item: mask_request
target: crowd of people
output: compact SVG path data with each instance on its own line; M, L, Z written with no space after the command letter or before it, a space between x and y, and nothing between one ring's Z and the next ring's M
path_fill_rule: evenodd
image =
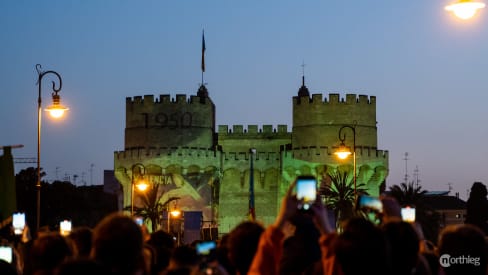
M85 227L76 228L67 236L62 236L57 232L39 232L35 240L19 240L1 245L13 247L13 257L10 263L0 259L0 274L13 275L119 274L124 275L219 274L225 275L266 274L335 274L342 275L357 274L442 275L461 274L466 275L487 274L487 242L485 229L486 219L482 222L469 212L466 224L444 227L435 245L427 245L420 226L414 223L402 221L399 204L391 197L381 197L383 208L381 224L376 224L363 217L355 217L346 221L338 233L334 222L330 221L327 210L321 203L315 203L307 210L300 209L300 204L293 192L293 183L282 202L278 216L273 224L265 228L260 223L252 221L243 222L218 240L214 249L202 249L204 241L177 246L173 237L165 231L148 232L127 215L115 213L106 217L93 229ZM479 208L479 201L476 210L488 215L487 208ZM478 183L473 192L479 194ZM487 195L485 186L484 200Z

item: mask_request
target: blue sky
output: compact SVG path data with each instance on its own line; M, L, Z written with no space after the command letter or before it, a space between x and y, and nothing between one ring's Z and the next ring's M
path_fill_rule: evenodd
M205 28L206 48L206 66L205 81L211 97L217 107L217 125L250 124L288 124L291 132L292 111L291 100L301 86L302 62L306 64L305 69L306 83L311 93L353 93L377 96L378 148L390 151L390 173L386 184L391 185L403 182L405 171L404 153L409 152L408 171L411 180L417 165L421 183L427 190L448 190L448 182L463 198L474 181L488 182L487 168L488 155L486 118L488 114L488 88L486 48L488 44L488 10L482 10L474 20L466 22L455 19L442 8L450 2L446 0L291 1L158 1L96 0L0 1L0 92L0 145L25 144L25 148L14 150L15 157L36 157L36 108L37 93L35 64L42 64L44 70L55 70L63 77L62 102L71 108L63 121L54 122L44 115L42 129L42 164L50 179L55 179L58 166L58 177L77 174L90 184L90 165L93 164L93 183L101 183L103 169L113 169L113 151L123 150L126 97L147 94L195 94L200 80L201 31ZM50 87L46 77L43 87L43 106L50 104ZM17 169L26 168L26 164L16 164Z

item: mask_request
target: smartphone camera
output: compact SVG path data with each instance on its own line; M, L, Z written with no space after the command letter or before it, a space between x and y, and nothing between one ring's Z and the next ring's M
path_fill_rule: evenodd
M359 195L358 197L357 204L356 204L358 209L373 211L378 213L382 213L383 211L383 205L381 201L378 197L369 196L365 195Z
M402 208L401 209L401 213L402 219L403 221L412 223L415 222L416 217L416 213L415 208L407 206L408 207Z
M196 251L198 255L200 258L200 274L217 274L215 269L210 263L216 259L216 242L214 241L204 241L196 244Z
M298 207L301 210L305 210L305 211L310 209L312 204L316 201L317 193L317 181L315 177L311 176L299 176L296 181L296 197L299 202Z
M13 252L12 247L8 246L0 246L0 259L5 261L9 263L12 263L13 256Z
M25 213L14 213L12 216L12 223L15 235L21 235L24 229L25 225Z
M139 226L142 226L143 224L143 218L141 217L137 217L136 216L135 221Z

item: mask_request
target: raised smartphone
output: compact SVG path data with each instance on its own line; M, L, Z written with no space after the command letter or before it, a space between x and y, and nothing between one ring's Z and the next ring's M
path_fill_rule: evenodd
M360 209L366 209L375 211L379 213L382 213L383 209L383 205L381 201L378 197L369 196L365 195L359 195L357 201L357 208Z
M312 176L299 176L296 181L296 197L299 202L299 209L304 210L309 210L312 204L316 201L317 195L317 179Z

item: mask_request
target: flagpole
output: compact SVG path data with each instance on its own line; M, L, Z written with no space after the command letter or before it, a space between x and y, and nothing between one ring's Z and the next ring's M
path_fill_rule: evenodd
M205 65L205 60L204 56L206 48L205 45L204 30L202 30L202 49L201 66L201 77L202 81L201 84L203 87L204 83L204 79Z

